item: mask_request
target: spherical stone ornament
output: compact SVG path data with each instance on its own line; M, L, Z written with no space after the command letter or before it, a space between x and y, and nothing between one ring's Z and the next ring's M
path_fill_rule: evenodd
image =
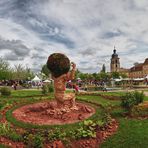
M61 53L54 53L52 54L48 57L47 64L48 69L51 71L52 75L56 78L62 75L67 73L70 69L70 62L69 58L65 55Z

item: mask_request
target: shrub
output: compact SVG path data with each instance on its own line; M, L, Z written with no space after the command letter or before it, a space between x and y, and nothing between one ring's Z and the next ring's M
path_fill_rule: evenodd
M132 108L132 113L131 111L132 116L137 117L144 117L148 115L148 108L143 105L145 104L142 104L135 106Z
M22 141L22 136L18 134L17 134L15 130L11 128L9 123L0 123L0 136L2 136L9 137L12 141L16 141L17 142Z
M7 87L2 87L0 90L2 96L10 96L11 94L11 89Z
M143 92L141 92L135 91L134 94L136 101L136 105L138 105L138 104L143 102L145 96Z
M43 148L43 143L44 139L39 133L35 135L29 132L28 132L23 135L23 139L24 143L28 146L26 147L33 148Z
M55 130L51 130L48 135L48 140L51 141L59 140L64 141L66 137L66 133L61 131L61 129L59 128L55 128Z
M49 84L48 87L48 92L50 92L50 93L54 91L53 84Z
M42 89L42 93L45 94L46 94L50 93L54 91L53 85L51 84L47 84L43 85Z
M17 134L15 131L11 131L13 132L10 132L8 136L11 140L15 142L19 142L23 140L21 135Z
M126 93L126 94L122 96L122 99L121 106L127 109L129 109L134 106L136 101L133 93L129 92Z
M0 111L2 109L4 105L0 102Z
M144 96L143 92L139 93L141 92L134 91L136 92L127 92L124 96L123 94L122 99L121 106L126 109L127 109L128 113L131 114L132 109L135 105L139 105L138 104L143 102Z
M43 94L47 94L48 93L48 89L47 85L43 85L42 88L42 92Z
M0 123L0 136L7 136L11 131L10 124L2 123Z

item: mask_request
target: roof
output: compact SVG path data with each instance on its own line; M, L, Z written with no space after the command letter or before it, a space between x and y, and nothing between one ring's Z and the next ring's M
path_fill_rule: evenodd
M138 64L134 66L130 69L131 72L138 71L142 71L143 67L143 64L141 63L139 64Z
M148 65L148 58L144 60L146 61L142 64L147 65Z
M117 57L118 59L118 54L116 53L116 49L113 50L112 58Z
M129 72L129 69L124 68L120 68L120 72Z

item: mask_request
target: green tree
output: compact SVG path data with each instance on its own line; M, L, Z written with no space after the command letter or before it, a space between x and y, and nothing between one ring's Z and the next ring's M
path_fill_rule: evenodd
M0 59L0 80L8 80L12 78L12 72L8 62L4 60L1 58Z
M118 72L112 72L111 75L112 78L115 79L120 77L120 73Z
M108 81L110 77L108 73L100 72L99 74L100 80L107 81Z
M50 71L47 66L47 64L46 64L42 66L41 73L45 74L48 78L49 77Z
M106 72L106 68L104 63L102 66L102 68L101 72L105 73Z
M124 73L120 73L120 76L123 78L127 78L127 75Z
M19 65L15 65L15 68L13 70L13 79L16 80L25 80L32 79L34 76L33 72L27 67L23 67L20 63Z

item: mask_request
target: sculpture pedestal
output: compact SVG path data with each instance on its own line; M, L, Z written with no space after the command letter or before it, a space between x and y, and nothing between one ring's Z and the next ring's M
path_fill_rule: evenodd
M60 92L56 92L55 94L55 98L57 102L57 109L65 112L69 112L71 110L76 110L79 108L76 107L75 100L75 94L73 93L68 93Z
M76 102L77 110L74 110L70 109L68 113L67 110L58 109L57 106L57 102L55 101L47 101L45 102L35 103L33 104L25 105L13 111L13 115L17 120L22 121L26 123L36 124L43 125L47 125L62 124L66 124L78 122L83 120L91 116L95 113L95 109L87 104L78 102Z

